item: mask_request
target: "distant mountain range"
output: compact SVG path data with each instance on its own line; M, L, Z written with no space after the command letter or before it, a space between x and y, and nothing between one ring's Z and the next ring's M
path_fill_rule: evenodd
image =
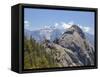
M30 37L31 35L37 42L41 42L45 40L43 39L51 40L49 41L54 41L55 39L60 38L63 33L67 30L69 29L60 28L62 29L60 29L52 26L50 27L41 29L32 31L25 29L25 32L24 32L26 36ZM85 35L87 40L93 45L94 45L94 35L84 32Z
M94 44L94 35L87 33L85 33L87 39L93 46Z
M24 32L26 36L30 37L31 36L36 40L38 41L36 42L41 42L45 40L43 39L46 39L52 41L57 38L58 38L63 34L65 30L63 29L49 28L45 28L43 29L31 31L25 29L25 32Z

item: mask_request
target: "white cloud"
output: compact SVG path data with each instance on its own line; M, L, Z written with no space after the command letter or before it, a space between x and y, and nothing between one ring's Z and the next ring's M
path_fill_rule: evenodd
M78 24L79 27L85 32L90 33L90 27L84 26L82 26Z
M28 21L24 21L25 25L26 24L30 23Z
M61 22L63 28L66 29L71 27L72 25L72 23L70 21L69 23Z
M84 31L87 32L91 31L90 30L90 28L88 27L84 27Z
M30 25L29 21L25 20L24 23L25 27L29 27Z
M50 28L50 26L44 26L44 28Z
M71 21L67 23L70 25L73 25L74 23L75 22Z
M46 29L55 28L53 29L58 28L59 28L59 23L56 22L56 24L55 22L53 26L47 25L46 25L42 28L48 28Z
M57 27L58 27L59 24L57 23L56 22L54 26Z
M67 23L63 22L61 22L61 26L65 29L70 28L74 23L75 22L71 21ZM91 28L87 26L82 26L79 24L75 24L77 25L85 32L90 33L92 32L90 32Z

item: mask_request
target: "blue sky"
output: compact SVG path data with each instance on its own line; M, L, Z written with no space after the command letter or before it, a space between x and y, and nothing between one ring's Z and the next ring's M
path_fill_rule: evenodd
M54 26L59 27L64 26L62 27L67 28L67 26L70 26L67 24L76 24L80 26L83 30L91 34L94 34L94 12L90 12L76 11L71 11L61 10L57 10L39 9L25 8L24 11L24 22L25 26L24 24L25 29L34 30L39 29L45 27L52 26L56 25Z

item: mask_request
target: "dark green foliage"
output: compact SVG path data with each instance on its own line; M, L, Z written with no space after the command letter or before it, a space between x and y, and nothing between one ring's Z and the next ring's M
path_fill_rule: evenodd
M31 37L29 38L31 39L27 39L27 37L24 37L24 69L32 69L36 68L34 69L39 68L50 68L48 67L52 68L50 67L56 67L57 65L54 61L54 57L51 56L54 54L50 53L51 54L47 53L47 52L45 47L38 43Z

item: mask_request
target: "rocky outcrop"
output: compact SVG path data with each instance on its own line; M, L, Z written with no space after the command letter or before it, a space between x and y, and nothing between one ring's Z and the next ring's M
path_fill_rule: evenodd
M65 31L60 38L55 39L54 42L50 42L49 40L45 40L44 44L44 48L45 47L47 52L49 53L47 54L51 54L51 55L54 59L55 63L60 67L66 67L77 66L81 66L94 65L94 47L88 42L84 33L77 25L73 25Z
M84 65L94 65L94 49L86 39L85 35L81 29L77 26L76 25L72 25L72 27L71 27L60 37L59 41L59 45L61 45L61 46L70 50L77 56L80 62Z
M46 48L46 52L47 50L48 54L52 54L51 55L54 59L55 63L60 67L65 67L78 66L83 65L78 58L73 52L74 51L72 51L57 44L53 43L49 43L44 45Z

